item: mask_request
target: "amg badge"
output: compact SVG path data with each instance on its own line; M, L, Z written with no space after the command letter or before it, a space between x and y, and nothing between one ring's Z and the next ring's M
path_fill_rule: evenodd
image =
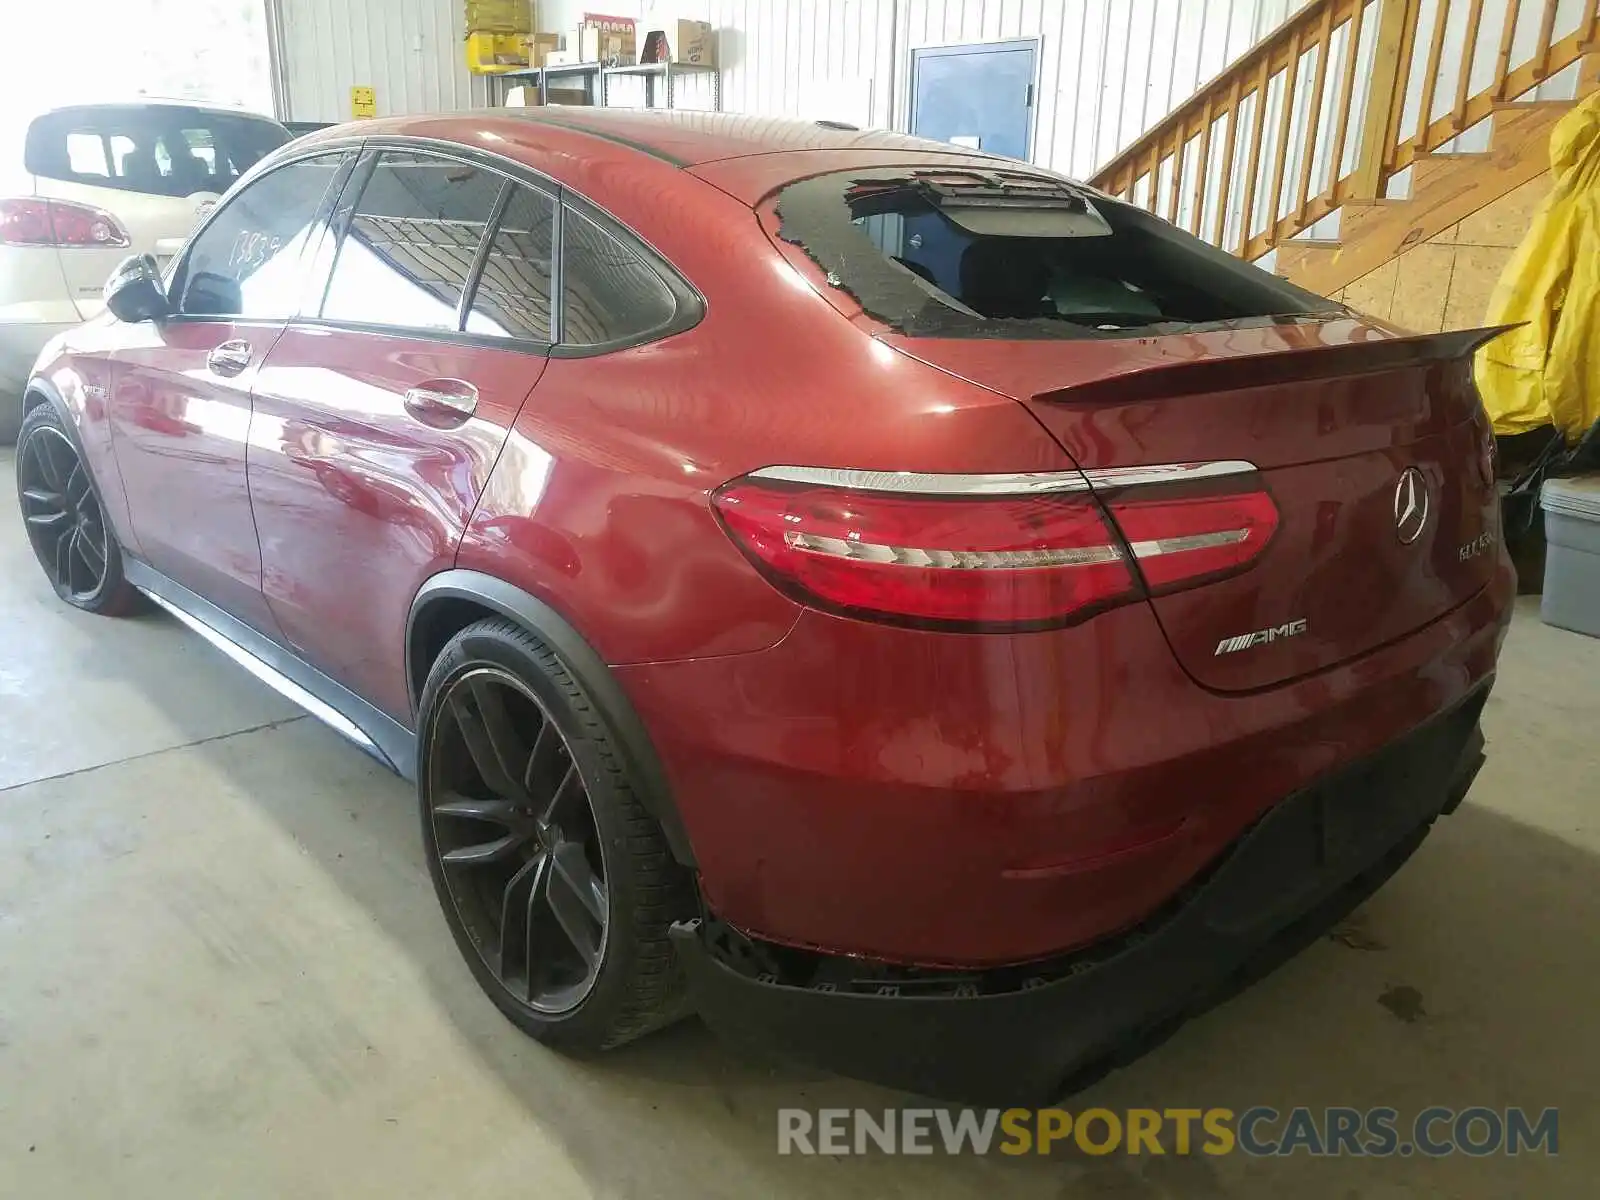
M1219 656L1243 650L1282 639L1297 636L1307 631L1307 620L1302 618L1284 624L1224 639L1218 643L1214 656Z

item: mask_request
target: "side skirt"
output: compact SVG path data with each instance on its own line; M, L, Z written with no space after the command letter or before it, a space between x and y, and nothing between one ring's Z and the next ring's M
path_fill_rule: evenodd
M410 782L415 776L415 734L272 639L241 622L203 598L136 559L124 555L124 571L128 580L162 609L170 613L264 683L310 713Z

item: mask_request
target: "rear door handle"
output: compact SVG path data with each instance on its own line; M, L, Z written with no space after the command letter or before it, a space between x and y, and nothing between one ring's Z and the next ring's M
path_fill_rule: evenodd
M243 340L231 340L220 344L211 350L207 356L207 365L212 372L225 377L233 377L239 375L249 366L253 353L251 345Z
M407 390L404 399L405 408L419 419L430 424L458 424L474 414L478 400L478 389L470 383L456 379L437 379L426 381Z

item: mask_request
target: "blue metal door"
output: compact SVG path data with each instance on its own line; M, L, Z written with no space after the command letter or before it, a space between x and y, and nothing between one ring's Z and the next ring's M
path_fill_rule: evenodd
M1003 42L912 50L912 68L911 133L1019 159L1028 158L1033 106L1033 96L1037 43L1030 38Z
M1020 159L1028 157L1033 109L1034 69L1037 44L1030 39L994 43L912 50L912 87L911 130L916 135ZM960 295L960 261L970 238L940 216L932 213L905 217L901 259L950 293Z

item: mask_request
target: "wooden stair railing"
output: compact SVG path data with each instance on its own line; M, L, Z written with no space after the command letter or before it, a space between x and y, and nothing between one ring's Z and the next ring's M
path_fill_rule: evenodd
M1223 248L1252 261L1346 205L1370 204L1381 199L1392 176L1492 114L1496 105L1522 95L1585 56L1600 31L1600 0L1486 0L1313 0L1100 170L1091 181L1099 189L1142 206ZM1484 33L1497 13L1502 19L1492 64ZM1452 35L1460 40L1447 57ZM1473 69L1480 59L1490 70Z

